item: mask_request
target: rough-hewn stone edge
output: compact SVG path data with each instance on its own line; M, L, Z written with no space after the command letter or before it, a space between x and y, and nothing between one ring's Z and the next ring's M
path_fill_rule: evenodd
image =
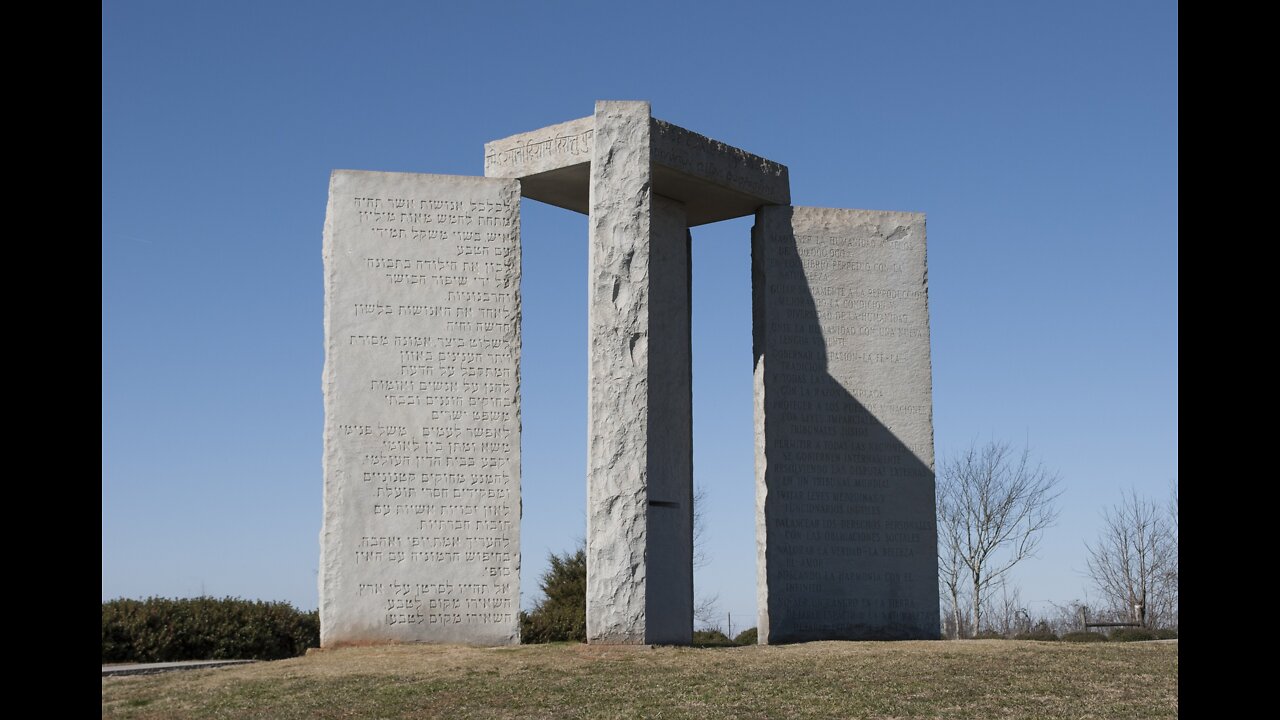
M652 121L652 143L651 150L653 162L683 173L759 199L768 204L789 205L791 201L789 186L789 172L786 166L654 117Z
M645 640L647 508L647 478L649 250L652 192L649 135L650 105L646 102L600 101L596 104L590 192L588 387L587 630L588 642L640 644Z
M320 636L321 647L334 643L334 638L327 638L327 626L333 626L325 619L334 617L333 598L326 591L330 575L337 571L337 559L333 556L335 543L328 540L328 534L335 531L328 518L338 515L340 494L331 492L329 483L331 460L337 451L328 441L328 429L334 425L333 404L328 400L333 388L336 374L330 349L332 334L331 288L335 271L332 260L334 251L334 227L338 189L343 175L354 171L332 170L330 178L323 234L322 254L324 271L323 306L325 355L322 373L323 432L322 439L322 523L319 537L321 549L320 566L318 577Z
M756 581L757 603L757 644L769 644L770 632L767 537L767 492L766 474L768 458L766 451L765 375L766 321L765 315L766 279L763 263L765 254L762 247L766 207L756 211L756 222L751 231L752 331L753 367L755 510Z
M512 488L515 498L515 518L512 526L513 556L511 582L514 590L515 610L510 634L491 645L517 645L521 644L520 606L523 559L522 547L523 489L523 406L522 398L523 314L523 247L520 204L522 196L521 182L517 179L496 179L502 182L502 191L514 208L512 230L514 238L511 251L514 255L511 268L515 310L511 326L504 338L508 341L511 352L513 369L512 384L512 409L514 417Z
M571 166L590 162L594 145L595 117L588 116L485 143L484 177L519 178Z

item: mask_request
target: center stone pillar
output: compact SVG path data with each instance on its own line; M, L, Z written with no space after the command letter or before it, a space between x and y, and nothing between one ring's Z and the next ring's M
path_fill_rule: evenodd
M692 636L693 590L692 551L692 426L690 313L690 238L685 204L653 193L650 104L646 102L601 101L596 104L590 172L587 567L587 634L589 642L628 644L666 643L689 644Z
M521 196L589 215L589 404L587 540L587 638L592 643L691 643L693 622L692 447L689 227L755 214L762 206L791 203L787 167L651 116L648 102L598 101L594 114L485 143L485 177L520 180Z

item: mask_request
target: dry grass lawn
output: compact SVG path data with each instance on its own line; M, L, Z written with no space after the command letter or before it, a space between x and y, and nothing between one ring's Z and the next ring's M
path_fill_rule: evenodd
M561 644L494 649L447 646L390 646L314 652L306 657L230 668L102 679L102 716L114 718L937 718L955 719L1036 718L1176 718L1178 713L1178 643L1048 643L993 640L879 643L825 642L783 646L703 649L593 646Z

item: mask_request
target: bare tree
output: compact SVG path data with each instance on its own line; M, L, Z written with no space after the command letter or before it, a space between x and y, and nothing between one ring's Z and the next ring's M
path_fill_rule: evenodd
M1058 476L1032 460L1029 447L1016 454L1008 443L992 441L980 447L975 442L968 450L944 463L939 474L937 489L940 579L947 586L949 572L954 572L953 606L958 608L960 577L968 587L972 619L969 630L974 636L981 632L986 592L1018 563L1035 553L1043 532L1057 520L1055 502L1060 494Z
M956 639L964 636L965 617L967 610L963 602L966 568L960 551L964 543L960 534L963 524L957 515L958 508L949 503L943 503L942 486L940 482L938 499L939 569L940 581L945 591L949 621L944 623L950 637Z
M1171 543L1172 558L1168 575L1167 587L1171 604L1168 615L1163 621L1168 625L1178 628L1179 614L1179 526L1178 489L1177 480L1173 479L1171 483L1171 490L1168 508L1172 534Z
M706 486L695 484L693 496L692 563L695 572L709 565L710 557L706 547L707 539L705 517L705 508L708 496ZM694 620L696 629L709 630L718 630L720 611L718 605L718 593L709 595L696 593L694 604Z
M1114 610L1145 627L1157 627L1169 620L1176 611L1177 599L1177 546L1176 523L1170 517L1168 510L1153 500L1141 497L1132 489L1122 497L1121 503L1103 511L1103 527L1096 542L1087 545L1087 570L1095 586Z
M1020 589L1016 586L1010 587L1006 580L1002 579L999 584L998 592L988 593L988 608L984 612L984 616L988 618L988 628L995 630L1005 637L1012 637L1018 633L1029 632L1031 620L1022 600Z
M1045 613L1039 618L1039 622L1043 622L1048 629L1060 636L1075 631L1085 629L1082 625L1083 618L1088 611L1087 605L1079 599L1074 599L1064 605L1048 601L1055 610L1051 613Z
M704 505L709 497L705 486L695 484L693 496L693 517L692 524L693 566L695 570L705 567L709 564L710 558L706 548L707 537L706 532Z
M699 596L695 603L694 613L695 628L702 630L719 631L721 627L720 623L721 615L718 605L718 594L710 596Z

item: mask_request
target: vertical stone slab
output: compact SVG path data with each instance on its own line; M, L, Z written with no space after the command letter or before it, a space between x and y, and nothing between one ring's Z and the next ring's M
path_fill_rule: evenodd
M797 207L764 207L758 212L752 243L756 422L758 625L761 644L830 639L936 639L939 634L931 381L924 214Z
M590 181L587 584L587 633L589 642L631 644L690 641L692 628L691 449L690 415L687 230L682 204L653 196L650 137L651 120L649 103L600 101L596 106ZM653 532L673 533L655 541ZM688 524L687 543L680 535Z
M650 249L649 365L648 474L648 530L646 608L646 641L650 643L685 644L692 642L693 600L692 376L691 363L691 245L684 204L654 194L652 202Z
M519 181L426 174L338 171L332 174L324 235L326 360L325 365L324 523L321 535L320 609L322 647L387 642L455 642L490 646L519 642L520 416L519 409L520 302Z

